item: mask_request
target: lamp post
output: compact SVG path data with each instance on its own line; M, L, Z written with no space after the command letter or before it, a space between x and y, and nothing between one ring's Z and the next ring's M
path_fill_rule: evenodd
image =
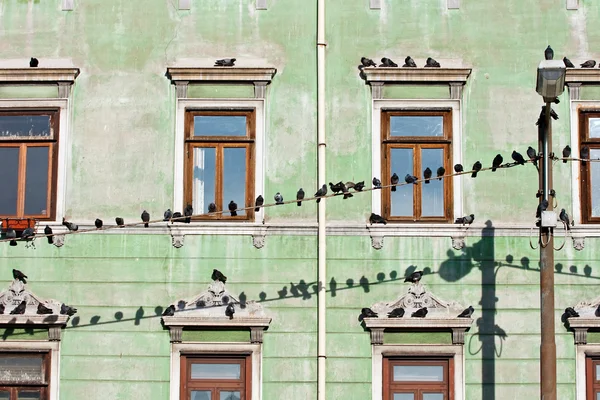
M547 201L548 205L547 209L542 211L539 225L540 259L540 302L541 324L540 367L540 400L556 400L557 396L556 381L556 355L555 332L554 299L554 249L553 230L556 226L557 220L553 205L549 195L552 183L552 165L550 157L552 143L551 116L551 104L564 90L566 69L564 63L558 60L544 60L538 65L536 91L542 96L545 103L545 118L540 118L538 133L539 152L542 156L539 177L539 184L540 202Z

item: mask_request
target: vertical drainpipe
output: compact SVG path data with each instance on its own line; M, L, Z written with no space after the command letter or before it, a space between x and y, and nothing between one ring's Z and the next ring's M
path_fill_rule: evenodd
M326 199L322 199L318 206L318 304L317 337L318 346L317 353L317 400L326 400L326 293L325 289L326 271ZM325 165L326 167L325 103L325 0L317 0L317 115L318 120L317 131L318 152L317 157L318 181L319 187L326 183Z

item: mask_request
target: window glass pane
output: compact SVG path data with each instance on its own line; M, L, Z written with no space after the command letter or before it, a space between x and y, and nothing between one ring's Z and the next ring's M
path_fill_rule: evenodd
M422 189L422 197L421 202L422 212L422 216L444 216L444 179L440 180L435 179L426 184L423 180ZM421 154L421 162L423 171L421 171L420 179L422 179L424 170L428 167L431 169L434 177L437 175L437 169L444 164L443 161L444 149L422 149Z
M426 136L443 137L443 116L390 116L390 136Z
M201 391L192 391L191 394L191 400L211 400L211 391L205 390Z
M48 175L50 146L43 147L28 147L27 151L26 168L25 201L25 214L31 215L34 214L47 214L48 180Z
M600 118L589 118L589 137L592 138L600 138Z
M394 393L393 396L393 400L414 400L415 398L413 393Z
M241 369L240 364L210 363L193 363L191 369L191 379L226 379L230 380L235 379L240 379Z
M216 148L197 147L193 149L193 158L194 164L193 169L192 200L192 207L198 213L207 213L209 204L216 201L216 197L215 193L216 187Z
M597 392L596 395L596 400L600 400L600 392Z
M591 182L590 181L591 203L591 209L592 217L596 217L600 216L600 162L590 162ZM600 149L590 149L590 159L600 158Z
M18 394L18 400L28 400L41 399L41 396L39 392L29 391L19 391Z
M51 137L50 116L46 115L14 116L9 116L5 115L0 117L0 138L23 137Z
M239 391L221 391L220 394L220 400L240 400L241 396Z
M0 190L0 214L7 215L15 215L17 211L18 176L19 152L19 148L15 147L0 147L0 182L2 182L2 190Z
M246 136L246 116L194 116L194 136Z
M245 207L246 185L246 148L224 148L223 176L223 197L222 201L223 207L225 210L232 199L240 208ZM244 215L247 213L243 210L236 213L239 215Z
M395 365L393 368L393 377L394 381L414 381L429 382L434 381L438 382L443 381L443 366L432 365L428 366L422 365Z
M391 216L413 216L413 185L405 185L401 186L397 186L395 191L390 191L391 195ZM393 148L390 150L391 158L391 170L388 175L391 176L395 173L400 177L400 183L404 182L404 178L407 173L413 174L413 149L397 148ZM389 185L391 182L385 182L384 185Z
M423 393L423 400L444 400L444 394L442 393Z
M0 382L13 382L44 383L44 378L42 372L42 356L27 356L25 357L16 355L12 356L2 355L4 356L0 356Z
M9 400L10 398L10 393L6 391L0 391L0 400Z
M600 380L600 364L596 364L595 367L595 380L598 381Z

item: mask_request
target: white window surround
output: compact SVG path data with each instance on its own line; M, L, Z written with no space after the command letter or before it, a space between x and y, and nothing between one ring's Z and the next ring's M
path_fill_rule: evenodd
M59 400L59 387L60 365L60 342L56 341L41 341L29 340L27 341L5 341L0 344L0 352L31 352L48 351L50 354L50 379L48 391L49 395L49 400Z
M265 107L263 99L198 99L178 98L176 109L175 146L174 189L174 198L173 211L183 211L184 195L184 190L185 116L186 110L221 110L254 109L256 117L254 168L255 179L254 184L256 194L264 193L265 117ZM262 225L264 209L262 207L259 212L255 212L255 220L242 223L244 224ZM202 221L193 223L194 226L210 226L221 225L225 222Z
M461 100L424 100L404 99L400 100L396 99L374 99L372 109L372 172L371 177L381 177L381 115L383 109L392 109L400 111L447 108L452 110L452 160L453 164L462 162L462 135ZM462 216L463 212L462 201L462 182L459 175L453 178L453 217ZM381 191L372 191L372 212L381 215ZM387 227L392 228L404 225L407 226L417 226L421 227L429 225L434 226L439 226L439 224L414 223L404 224L393 223L383 227L377 227L385 230Z
M59 116L58 151L57 170L56 189L55 221L42 221L46 224L61 224L65 208L65 202L67 163L69 154L70 142L70 103L68 99L0 99L0 110L21 109L26 109L53 108L59 109L60 116Z
M454 400L465 400L465 384L464 377L465 373L464 358L464 345L437 345L431 344L425 345L405 344L407 345L395 344L382 345L372 345L372 400L382 400L383 396L383 371L383 358L390 356L423 357L435 356L444 357L451 357L454 362Z
M252 375L251 382L247 382L251 385L251 400L262 400L262 348L261 344L254 344L233 342L225 343L210 343L186 342L184 343L172 343L171 348L170 385L170 400L180 400L180 361L182 352L196 355L229 354L233 355L242 353L251 354Z
M576 373L575 377L576 383L576 400L587 400L586 379L586 356L600 356L600 344L586 344L584 345L576 345Z

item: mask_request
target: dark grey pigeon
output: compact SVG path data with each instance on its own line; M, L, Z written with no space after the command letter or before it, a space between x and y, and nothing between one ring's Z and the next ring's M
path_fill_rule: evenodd
M77 313L77 309L73 307L67 305L63 303L61 306L60 314L65 315L72 316Z
M369 221L371 225L375 223L376 224L382 224L386 225L387 223L385 219L379 215L374 213L372 213L369 219Z
M316 203L319 203L321 199L321 197L325 196L327 193L327 185L325 184L323 184L321 188L317 190L317 191L314 196L315 197L317 197Z
M600 305L596 308L595 313L595 315L596 317L600 317Z
M25 284L28 282L25 280L29 278L22 272L16 269L12 269L13 279L19 280Z
M9 244L11 245L9 246L17 246L17 241L12 239L16 239L16 231L13 229L12 228L8 228L6 232L6 238L10 240Z
M398 67L398 65L390 59L385 57L384 56L381 60L382 64L378 66L381 67Z
M403 68L416 68L417 66L414 60L409 56L408 55L405 59L405 63L403 66Z
M429 184L430 182L429 178L430 179L432 175L432 171L428 166L424 171L423 173L424 181L425 184Z
M590 151L588 146L583 146L580 151L580 157L582 165L585 165L586 163L587 162L583 160L587 160L590 159Z
M550 115L554 120L558 120L559 118L558 114L551 108L550 111ZM543 107L543 110L545 110L545 107Z
M216 204L214 203L210 203L208 207L208 212L211 213L215 213L217 210Z
M440 64L434 59L430 57L428 57L426 61L425 67L434 67L439 68L440 66Z
M474 219L474 214L472 214L462 217L456 218L455 223L456 224L462 224L463 226L467 224L469 225L473 223Z
M518 152L514 150L513 151L511 155L512 159L518 164L520 165L524 165L525 164L525 160L523 156Z
M21 239L27 241L31 241L35 236L35 232L33 228L29 227L23 231L21 235Z
M361 314L363 318L377 318L378 316L379 315L369 308L362 308L361 310Z
M464 170L463 166L461 165L463 164L455 164L454 167L454 171L457 173L462 173Z
M215 61L215 65L213 66L232 67L233 67L236 60L236 58L227 58L225 59L219 59Z
M495 172L498 167L502 164L503 160L503 158L501 154L497 154L493 160L492 165L492 167L491 171L494 172Z
M25 313L26 307L26 302L24 299L19 305L10 312L11 315L21 315Z
M405 278L404 282L416 283L420 281L423 275L423 271L416 271L412 273L407 277Z
M596 61L594 60L588 60L581 64L580 63L581 68L594 68L596 64Z
M0 304L0 315L4 314L5 308L4 304Z
M338 184L342 191L342 192L344 195L343 199L347 199L353 197L353 195L349 192L348 188L343 182L339 182ZM352 185L354 185L351 181Z
M570 230L571 228L570 229L571 224L569 216L564 208L562 208L560 214L559 213L559 218L564 224L566 228L566 230Z
M236 211L238 207L237 203L235 203L232 199L228 205L228 208L230 212L230 214L233 218L233 216L237 216L237 211Z
M44 233L46 236L49 244L53 244L53 235L52 237L53 232L52 228L48 225L47 224L44 230Z
M123 228L124 226L124 219L120 217L116 217L115 220L116 224L120 227Z
M566 57L564 57L563 60L564 64L566 68L575 68L575 67L571 61Z
M77 231L79 226L71 222L65 221L67 220L63 217L62 225L66 226L69 231Z
M174 305L171 305L167 307L162 314L162 316L174 316L176 309Z
M45 306L41 303L38 303L38 305L36 313L42 315L44 315L53 314L53 310Z
M277 205L280 205L284 203L284 201L283 196L279 193L281 192L277 192L274 197L274 199Z
M373 187L375 189L381 189L382 185L381 181L376 177L374 177L372 181Z
M444 175L445 175L446 171L444 167L439 167L436 172L436 176L438 180L441 180Z
M297 193L296 198L297 202L297 206L301 206L302 202L301 200L303 200L305 196L305 193L302 188L300 188Z
M353 188L354 190L359 192L363 190L365 186L365 182L363 181L359 181L361 182L356 183Z
M174 222L182 222L182 213L180 212L174 212L172 217L171 221L172 225ZM209 206L209 211L210 209L210 204ZM211 204L213 204L212 202Z
M387 314L388 316L388 318L401 318L404 316L405 312L404 308L403 308L399 307L401 308L396 308L391 311L391 312Z
M409 174L408 173L405 177L405 181L407 184L414 183L412 184L417 184L418 178L416 176Z
M527 155L533 164L537 167L537 154L535 149L530 146L527 149Z
M225 313L225 315L229 317L231 319L233 319L235 311L235 308L233 303L229 303L226 308Z
M255 203L255 207L254 211L257 212L261 211L260 210L260 207L262 207L264 203L264 199L261 194L256 198Z
M149 213L145 210L144 210L141 215L141 218L144 223L144 227L147 228L149 227L149 223L150 217Z
M193 214L193 209L192 205L188 203L185 208L184 211L183 215L186 217L184 220L185 223L190 223L191 221L191 217Z
M33 57L30 58L29 66L33 68L38 67L39 63L39 60L37 58Z
M476 178L477 177L477 173L482 169L482 165L480 161L476 161L473 165L472 169L473 171L471 176L472 178Z
M474 312L474 308L471 306L468 307L468 308L461 312L458 316L458 318L470 318Z
M166 210L163 215L163 221L168 221L172 218L173 214L170 208Z
M569 145L568 145L562 150L563 162L563 163L567 163L567 158L570 158L571 156L571 149Z
M369 67L371 66L376 67L376 63L371 59L365 57L361 57L361 64L365 67Z
M567 307L565 310L564 314L565 314L567 318L575 317L579 317L580 316L579 313L574 310L575 309L571 307Z
M331 190L334 194L338 194L338 193L342 192L342 187L340 187L344 184L340 182L335 184L334 184L331 182L329 182L329 186Z
M545 59L546 60L553 60L554 54L554 52L552 48L551 48L549 44L544 53Z
M428 312L427 307L422 307L424 308L421 308L411 314L411 317L420 318L425 318Z
M227 277L222 274L219 270L215 269L213 269L213 274L212 272L211 279L214 281L219 281L223 283L226 283L227 279Z
M94 223L96 228L99 229L101 229L103 225L103 221L101 219L97 218Z
M544 201L540 202L537 208L536 214L536 218L541 218L541 213L547 209L549 205L548 200L542 200Z

